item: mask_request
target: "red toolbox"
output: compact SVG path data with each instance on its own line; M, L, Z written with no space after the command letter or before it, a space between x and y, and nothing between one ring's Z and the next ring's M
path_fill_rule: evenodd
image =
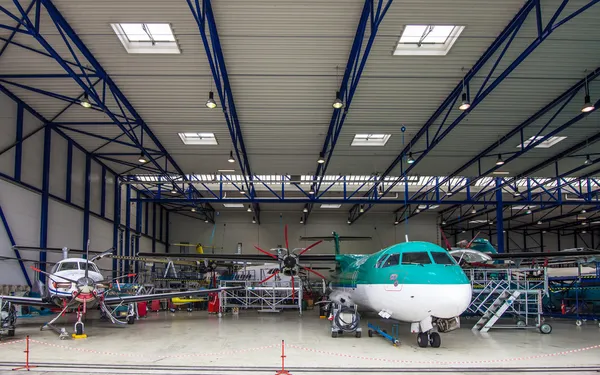
M147 315L147 302L143 301L145 302L138 302L137 304L138 316L141 317L146 317Z
M151 306L150 310L154 312L156 312L160 311L161 305L159 300L154 300L152 301L151 302Z

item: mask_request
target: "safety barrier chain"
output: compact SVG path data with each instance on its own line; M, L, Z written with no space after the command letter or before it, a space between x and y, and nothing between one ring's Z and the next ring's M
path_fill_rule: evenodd
M288 347L311 352L334 356L358 359L393 363L416 364L454 365L477 364L485 364L510 362L542 358L558 356L576 353L600 348L600 345L597 345L583 348L568 350L560 352L545 354L534 355L525 357L521 357L473 361L419 361L407 360L389 359L360 356L356 356L348 354L331 352L303 347L291 344L288 344Z
M533 355L521 357L468 361L441 361L433 360L427 361L409 360L380 358L364 356L359 356L343 353L339 353L303 347L298 345L288 344L288 348L292 348L296 349L330 356L356 359L391 363L414 364L439 365L473 365L514 362L552 357L562 356L596 349L600 349L600 345L589 346L582 348L567 350L559 352ZM33 339L29 339L30 342L56 348L88 353L115 356L143 358L150 356L136 353L119 353L82 348L72 347L44 342ZM175 358L220 356L246 352L257 351L279 347L278 344L264 346L244 349L230 350L213 353L196 353L167 356L161 356L162 359ZM16 344L27 340L23 339L0 343L0 346ZM152 358L157 359L153 355Z
M150 357L135 353L119 353L104 351L97 351L92 349L71 347L67 346L49 343L32 339L30 339L31 342L47 346L69 350L97 354L113 356L136 357L136 358L145 357ZM231 350L215 353L196 353L166 356L161 356L162 359L189 357L198 357L219 356L245 352L255 351L273 348L279 345L269 345L265 346L245 349ZM156 358L154 355L152 358Z

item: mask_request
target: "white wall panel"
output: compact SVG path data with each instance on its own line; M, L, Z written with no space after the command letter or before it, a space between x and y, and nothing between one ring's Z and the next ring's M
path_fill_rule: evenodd
M81 249L84 247L83 240L83 212L78 209L57 201L50 199L49 204L48 237L48 247L62 247L66 246L70 248Z
M39 194L20 187L12 183L0 179L0 203L15 240L16 244L27 246L39 246L40 222L40 208L41 198ZM16 263L8 262L0 262L0 284L26 284L25 280L21 272ZM14 253L3 226L0 229L0 255L14 257ZM38 259L38 252L24 251L21 254L23 258L34 259ZM33 271L29 271L29 276L33 280Z
M113 214L114 216L114 185L115 177L111 172L107 172L106 176L105 185L106 202L105 211L105 216L110 219L114 219Z
M50 186L50 193L64 199L66 198L66 184L68 152L67 153L68 143L62 136L54 132L52 134L51 152L50 175L49 188ZM43 157L41 149L38 154L39 159Z
M152 252L152 240L149 238L145 237L141 237L140 240L139 245L139 251L142 252Z
M166 252L166 248L164 244L156 242L156 253L164 253Z
M95 213L100 214L102 181L101 182L102 174L102 168L99 164L92 160L91 164L90 183L90 191L91 197L90 206L90 210Z
M73 152L73 159L72 166L71 183L72 199L71 199L73 203L82 207L84 206L84 197L85 171L85 167L86 163L85 156L81 151L74 147Z
M255 253L254 245L266 248L272 248L278 245L284 245L283 225L288 222L288 231L290 243L290 247L304 247L310 243L299 241L299 236L330 236L332 231L336 231L342 236L368 236L373 238L369 241L342 242L342 250L346 253L371 253L399 242L403 242L407 228L410 241L426 241L438 243L435 215L421 215L411 220L409 227L403 225L393 226L390 215L371 214L350 226L346 224L346 214L312 214L307 225L298 224L299 215L284 217L282 221L276 213L262 212L261 217L261 225L252 224L249 220L249 216L237 213L222 213L218 216L214 238L212 242L214 246L220 246L224 249L216 252L234 253L238 243L242 243L243 252ZM169 223L171 244L182 241L193 243L201 243L208 247L214 225L178 214L171 214ZM333 242L327 242L320 245L316 253L331 253L333 249ZM169 251L177 253L180 249L171 247Z
M90 231L91 249L98 251L104 251L113 247L113 225L111 222L92 216L90 218ZM108 269L112 269L112 259L106 258L99 261L98 264L100 268Z
M44 132L43 129L30 137L23 141L22 156L22 162L21 177L22 181L38 188L42 188L43 166ZM28 119L24 124L31 120L31 115L27 116L27 111L24 117ZM53 134L52 138L56 138L57 134Z
M0 94L0 134L3 134L0 138L0 150L3 150L13 144L16 140L16 116L17 106L15 102L1 92ZM0 156L0 172L12 176L14 171L14 147Z

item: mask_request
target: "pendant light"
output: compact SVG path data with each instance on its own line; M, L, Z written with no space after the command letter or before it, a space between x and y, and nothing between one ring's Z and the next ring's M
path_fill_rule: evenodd
M230 153L228 160L229 163L234 163L235 161L234 156L233 158L233 153L231 150Z
M138 162L143 164L148 162L148 161L143 152L141 152L139 157L138 158Z
M88 94L86 93L84 93L83 96L83 98L81 99L79 104L83 107L86 108L91 108L92 106L92 105L89 100Z
M594 110L595 110L595 106L591 103L590 96L588 80L586 75L584 84L585 92L584 104L581 110L581 112L586 113L588 113Z
M319 157L317 161L318 164L322 164L325 163L324 154L322 151L319 155Z
M460 105L459 106L459 110L464 111L470 108L471 105L467 94L466 85L464 76L463 75L462 86L462 101ZM464 67L460 70L464 71Z
M498 154L498 156L497 160L495 164L498 166L500 166L504 164L505 163L503 159L502 160L502 155L500 154Z
M407 163L409 164L413 164L415 161L412 155L412 151L411 153L410 151L407 159Z

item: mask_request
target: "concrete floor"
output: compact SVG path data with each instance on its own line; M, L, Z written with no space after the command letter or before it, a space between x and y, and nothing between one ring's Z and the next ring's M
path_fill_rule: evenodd
M119 327L90 318L86 324L87 339L61 341L52 331L39 332L41 318L20 319L15 338L4 338L0 345L0 373L11 373L10 368L24 361L25 341L17 341L31 335L31 361L37 363L56 363L58 367L41 367L32 371L69 373L164 373L177 374L208 373L215 374L238 373L273 374L281 362L281 341L286 340L286 366L294 374L309 372L347 372L376 373L394 372L427 373L437 372L454 373L496 373L507 367L516 368L511 373L528 372L535 367L568 367L579 374L599 373L590 369L576 369L571 367L596 365L600 369L600 329L597 322L588 322L577 328L573 322L549 321L554 329L551 335L542 335L536 330L493 330L488 334L475 334L470 329L474 321L463 321L463 328L443 335L441 349L419 348L406 323L400 326L401 346L395 347L381 337L369 338L366 333L367 316L363 320L363 337L359 339L349 336L334 339L330 337L329 322L318 318L316 311L309 311L302 317L290 311L276 315L246 311L237 316L226 316L220 319L205 312L150 313L148 317L138 321L133 325ZM64 365L75 363L93 364L90 369L69 368ZM63 325L72 331L73 315L63 318ZM558 373L558 369L548 370L543 373ZM554 354L578 349L577 352ZM112 368L102 368L108 364L116 366Z

